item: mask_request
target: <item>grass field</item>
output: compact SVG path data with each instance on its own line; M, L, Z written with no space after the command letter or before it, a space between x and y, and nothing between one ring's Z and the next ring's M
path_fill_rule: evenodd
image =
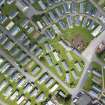
M63 32L63 38L69 41L70 42L71 42L73 38L77 37L78 35L81 36L85 44L85 47L88 45L93 38L89 31L85 28L83 28L80 26L74 26L72 29L68 29L64 31Z

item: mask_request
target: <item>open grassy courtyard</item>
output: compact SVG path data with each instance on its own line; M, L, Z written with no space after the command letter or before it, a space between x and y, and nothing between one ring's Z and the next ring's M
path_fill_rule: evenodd
M85 28L84 28L81 26L76 26L71 29L64 30L63 34L63 38L70 42L71 44L74 39L74 42L78 42L81 41L83 45L83 48L81 49L85 49L90 42L93 38L94 37L90 34L92 33L90 32Z

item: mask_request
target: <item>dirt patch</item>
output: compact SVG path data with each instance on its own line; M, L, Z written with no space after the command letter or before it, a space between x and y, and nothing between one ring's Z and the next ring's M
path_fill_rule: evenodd
M75 36L71 41L71 42L73 46L74 47L80 51L83 51L81 50L85 49L85 42L83 38L80 34L79 34L75 35Z

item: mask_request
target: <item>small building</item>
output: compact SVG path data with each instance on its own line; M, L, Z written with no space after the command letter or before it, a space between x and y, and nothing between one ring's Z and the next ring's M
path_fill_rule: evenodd
M52 93L58 89L59 85L57 83L55 84L54 85L49 91L51 93Z
M3 45L6 50L10 51L15 45L12 41L8 41Z
M102 26L100 25L91 33L93 37L95 37L101 32L102 28Z
M31 101L29 100L28 99L24 105L31 105Z
M40 66L36 66L32 71L33 76L34 75L38 73L41 69Z
M20 11L25 12L29 9L29 6L25 3L21 1L17 1L16 4L16 5L19 9Z
M38 48L34 51L35 55L36 56L39 58L43 55L43 51L42 48Z
M21 24L21 25L23 28L29 24L29 20L26 18Z
M71 56L70 52L68 52L66 53L68 60L72 61L73 59L72 54Z
M82 70L82 69L79 63L77 62L74 64L79 72L83 71Z
M12 67L8 69L5 74L6 75L9 77L10 76L15 72L16 72L16 69Z
M41 22L39 21L37 21L37 24L40 29L43 29L43 26Z
M69 70L69 66L66 61L62 61L62 65L66 72L67 71Z
M44 74L41 78L40 77L38 82L40 83L38 84L41 84L49 79L49 75L48 74Z
M61 34L61 32L58 27L54 24L53 26L52 24L52 27L56 34Z
M55 51L54 50L53 54L55 58L56 61L59 62L61 60L59 56L59 53Z
M0 59L0 66L3 64L4 60L1 56Z
M65 50L70 51L72 50L71 46L66 42L62 39L59 41L59 43Z
M7 4L11 5L14 1L15 3L15 0L7 0Z
M95 91L91 90L90 89L89 94L90 96L96 98L98 98L98 95Z
M37 102L42 102L46 97L44 93L43 92L39 94L36 98Z
M48 88L53 85L54 81L54 79L50 79L50 81L49 79L47 83L46 81L46 87Z
M30 93L33 88L33 84L31 83L27 83L27 84L24 88L24 93Z
M73 22L74 24L73 17L73 16L68 15L67 18L68 27L71 28L73 28Z
M53 64L53 63L50 56L48 55L46 55L45 58L49 65L52 66Z
M15 72L11 75L11 79L14 81L18 82L22 77L22 74L17 71Z
M10 31L12 36L16 36L18 33L19 31L20 33L20 28L18 26L14 26Z
M8 20L7 16L1 15L0 16L0 23L3 24Z
M35 96L35 98L38 94L39 90L36 86L30 93L31 98L32 97Z
M13 91L13 93L10 97L11 102L12 101L14 100L18 97L19 93L17 89L14 93Z
M15 18L19 13L19 11L12 11L9 15L9 19L11 19L11 20Z
M21 60L21 64L25 66L26 65L32 60L27 56Z
M68 72L66 72L66 75L65 82L70 83L70 73Z
M20 88L26 83L26 79L24 78L23 78L19 80L18 83L17 87Z
M19 105L21 105L24 100L25 100L25 96L23 95L21 95L18 99L16 103Z
M43 11L44 10L46 9L46 5L44 4L42 0L38 1L39 4Z
M48 43L46 43L44 44L46 51L46 53L51 53L49 52L53 51L53 49L54 49L52 45Z
M7 30L9 31L15 24L13 21L10 21L8 25L6 27Z
M28 56L24 53L22 52L17 56L17 60L20 62L25 58Z
M3 94L5 97L9 97L12 93L13 92L13 88L10 84L6 89Z
M57 71L57 72L61 77L63 75L62 68L61 69L60 65L56 64L58 65L55 65L55 67Z
M1 33L0 40L0 44L3 45L7 42L8 38L2 34Z
M47 102L46 105L57 105L55 103L50 100L50 101Z
M5 80L3 80L0 84L0 93L8 84L9 83Z
M10 68L11 64L9 63L5 63L1 68L0 72L3 73L5 72Z
M74 79L74 80L78 80L78 76L76 72L74 71L71 72Z

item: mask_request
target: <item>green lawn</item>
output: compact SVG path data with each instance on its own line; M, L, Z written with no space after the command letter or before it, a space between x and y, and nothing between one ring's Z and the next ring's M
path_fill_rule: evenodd
M68 29L64 31L63 32L63 38L71 42L71 40L77 36L78 35L79 35L83 38L85 43L88 44L89 44L89 43L93 38L89 31L85 28L83 28L80 26L75 26L71 29Z

